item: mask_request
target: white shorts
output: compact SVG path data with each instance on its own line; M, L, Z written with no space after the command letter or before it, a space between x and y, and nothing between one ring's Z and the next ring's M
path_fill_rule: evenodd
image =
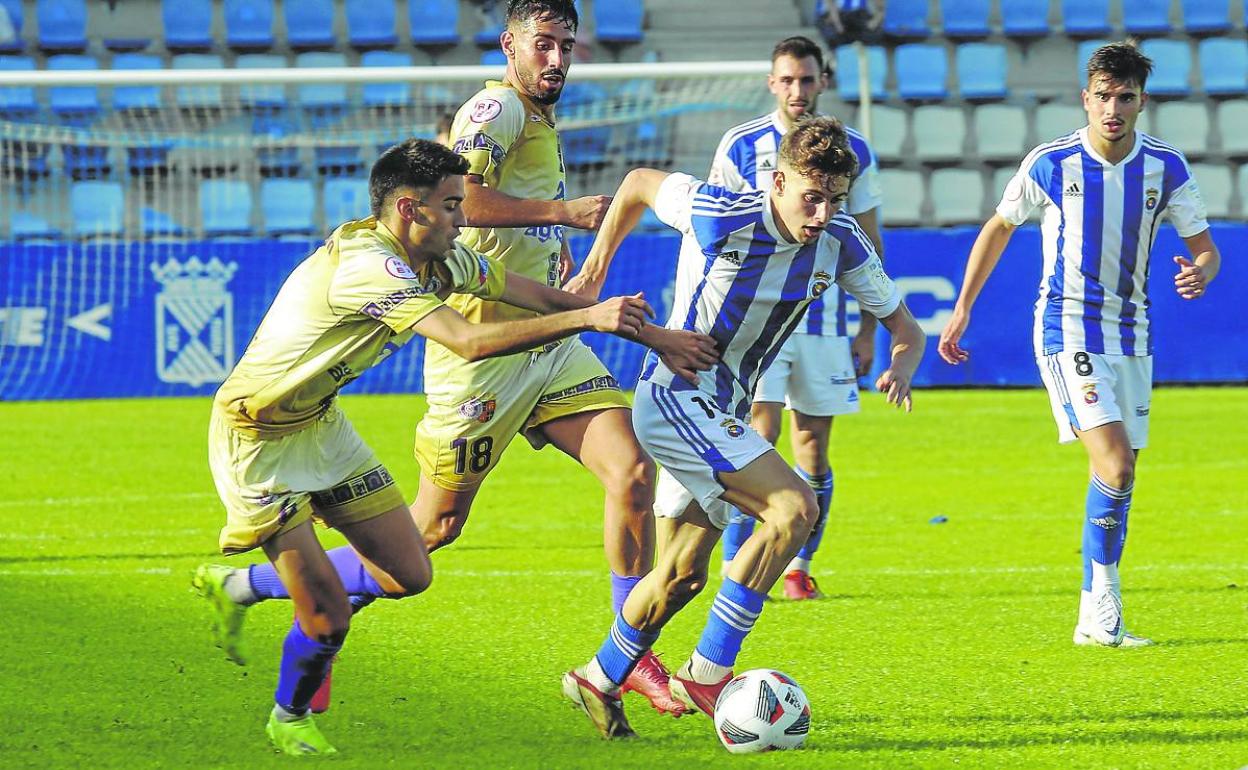
M754 397L755 402L785 403L788 409L810 416L833 416L857 413L860 409L858 389L849 337L845 337L793 334L784 344L777 356L759 380Z
M731 508L720 496L725 491L718 474L741 470L773 447L744 421L720 411L710 397L698 390L675 391L641 380L636 391L632 414L634 430L644 449L661 465L656 492L655 515L662 518L678 518L691 501L699 504L714 525L722 529L727 525Z
M1084 431L1114 422L1123 422L1132 449L1144 449L1147 445L1153 362L1152 356L1133 356L1098 354L1079 352L1063 352L1036 358L1040 373L1048 393L1061 444L1076 441L1075 430Z

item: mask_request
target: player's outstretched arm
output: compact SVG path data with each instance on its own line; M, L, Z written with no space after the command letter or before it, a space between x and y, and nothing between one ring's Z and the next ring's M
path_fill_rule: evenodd
M544 200L517 198L485 185L482 175L471 174L466 177L463 209L468 225L474 227L518 227L560 225L592 230L597 228L611 202L610 196L588 196L571 200Z
M625 236L636 226L647 207L653 208L660 185L670 174L655 169L639 168L629 172L621 184L608 210L588 255L579 273L568 282L566 290L592 298L599 296L611 262Z
M1200 233L1183 239L1192 259L1176 255L1173 260L1180 268L1175 277L1175 288L1180 297L1186 300L1196 299L1204 295L1209 283L1213 281L1220 269L1220 253L1212 238L1210 230L1206 229Z
M879 320L888 330L892 338L891 359L890 366L877 378L876 386L879 391L886 393L888 402L904 408L908 412L912 410L911 381L924 352L927 337L903 301L892 313Z
M584 331L600 331L635 339L648 317L653 317L653 310L640 294L612 298L585 308L516 321L497 323L471 323L453 309L443 306L426 315L412 327L416 333L441 344L468 361L518 352Z
M962 286L951 317L942 331L938 347L939 355L947 362L955 365L969 359L969 352L959 346L959 342L969 324L971 309L1009 241L1016 226L1008 222L999 214L995 214L981 229L970 252Z

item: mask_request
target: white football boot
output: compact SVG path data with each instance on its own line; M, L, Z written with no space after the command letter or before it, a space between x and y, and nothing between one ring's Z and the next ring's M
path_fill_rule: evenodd
M1094 602L1092 592L1082 591L1081 595L1079 619L1073 635L1073 643L1080 646L1104 646L1129 648L1151 646L1155 644L1151 639L1129 633L1125 628L1122 617L1122 604L1119 592L1110 586L1098 593Z

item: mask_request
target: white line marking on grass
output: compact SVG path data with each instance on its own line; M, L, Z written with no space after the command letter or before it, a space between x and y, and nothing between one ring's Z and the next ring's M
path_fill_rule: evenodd
M210 530L199 528L185 528L168 530L153 529L147 530L117 530L93 533L92 540L98 541L104 538L132 538L175 537L202 535ZM76 541L81 539L81 533L70 533L58 534L54 533L0 532L0 540L22 541L71 540Z
M116 503L143 503L147 502L207 499L217 499L216 493L192 492L186 493L134 494L91 496L73 496L15 499L0 501L0 508L17 508L39 506L52 506L56 505L75 506Z
M90 577L140 574L145 575L170 575L173 571L169 568L147 568L106 570L98 569L46 568L42 569L0 569L0 577L16 576L21 577Z

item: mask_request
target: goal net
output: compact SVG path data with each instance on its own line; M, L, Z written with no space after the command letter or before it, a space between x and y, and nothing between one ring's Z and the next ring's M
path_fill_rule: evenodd
M0 68L0 399L208 394L229 371L287 273L339 222L368 214L367 173L380 151L409 136L433 138L439 122L502 70L496 67L329 66L335 54L305 54L297 67L272 66L275 56L239 56L235 68L219 69L219 62L179 56L174 69L123 69L120 55L111 70L80 69L84 57L58 57L58 68L36 71ZM611 193L628 170L642 165L703 175L724 129L770 110L770 97L763 85L767 62L576 66L557 109L570 197ZM656 236L640 236L620 260L610 288L642 290L660 307L670 284L674 249ZM408 392L422 389L419 350L393 358L351 387L355 392ZM642 350L629 342L594 337L591 342L624 384L635 380ZM589 236L575 234L572 253L584 256Z

